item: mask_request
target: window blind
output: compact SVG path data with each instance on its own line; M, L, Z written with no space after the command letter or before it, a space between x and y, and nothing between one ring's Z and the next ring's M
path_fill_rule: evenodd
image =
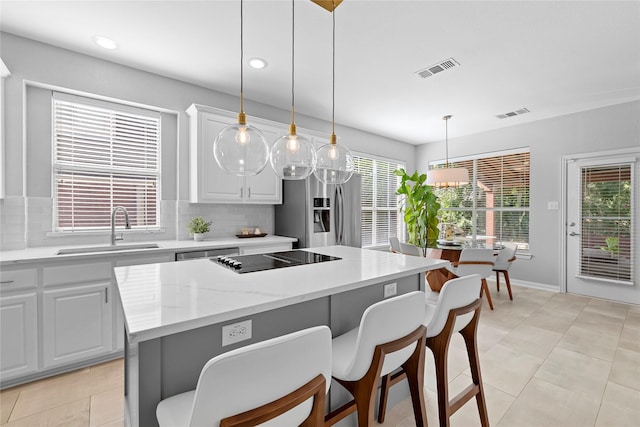
M447 188L435 189L441 204L441 213L440 222L451 223L463 230L465 235L469 237L484 240L489 244L505 242L517 242L519 250L529 250L529 202L530 154L528 150L494 155L483 156L450 162L450 167L463 167L467 169L471 178L470 184L455 188ZM432 162L432 168L446 167L444 162Z
M366 157L354 155L355 171L362 176L361 197L361 223L362 247L384 246L389 244L389 237L402 235L402 220L398 205L399 197L395 194L399 184L399 178L393 174L394 170L404 166L404 164L394 161Z
M631 201L632 171L631 164L581 167L581 226L580 269L581 275L628 282L632 280L633 238L632 233L633 207Z
M69 100L53 96L53 111L54 158L53 163L54 201L54 226L57 231L73 231L110 228L110 217L112 209L117 206L124 206L129 213L132 228L159 228L159 190L160 168L159 164L160 120L159 114L151 112L147 114L131 112ZM124 225L123 215L116 215L118 225Z

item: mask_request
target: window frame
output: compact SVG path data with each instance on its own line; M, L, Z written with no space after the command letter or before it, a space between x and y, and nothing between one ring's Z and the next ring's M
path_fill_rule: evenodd
M478 166L477 161L482 160L526 153L529 154L529 174L528 193L530 198L531 190L531 181L530 177L531 167L531 152L529 147L520 147L513 149L482 153L452 158L449 158L449 165L459 162L466 161L473 161L473 170L469 170L470 176L470 183L473 187L471 192L472 196L472 203L471 207L461 207L447 208L441 207L440 211L467 212L471 212L471 216L472 240L477 240L478 232L478 214L481 213L493 212L497 213L510 212L519 213L526 212L529 219L529 223L527 227L527 242L518 242L517 254L525 256L530 256L530 224L531 210L530 203L525 207L498 207L490 208L477 206L479 197L477 183ZM435 168L433 167L447 164L445 159L439 159L428 162L429 171ZM496 238L496 243L503 242ZM437 189L436 192L443 191L443 189Z
M362 246L362 248L373 249L379 249L388 248L388 241L383 243L375 242L376 230L376 213L380 211L389 212L393 210L388 207L377 207L375 206L379 189L374 185L372 191L372 206L365 208L361 200L361 218L364 211L372 212L372 232L371 239L372 245L368 246ZM376 168L374 163L378 162L385 162L396 166L393 170L402 168L406 168L406 162L402 160L373 155L368 153L358 152L354 152L355 173L359 173L358 159L364 159L373 161L372 171L375 175ZM394 209L398 216L398 227L395 236L403 240L406 233L406 227L404 223L404 218L400 208L400 196L394 193L396 200L396 205ZM400 178L393 174L392 175L397 182L396 189L399 186ZM361 232L364 240L364 224L361 220ZM373 182L377 182L374 174L372 177Z
M56 177L57 173L61 171L72 172L90 172L132 175L143 177L153 177L155 181L155 225L131 225L131 232L163 231L163 226L161 222L162 180L162 112L149 108L143 108L121 103L116 100L104 100L85 95L76 94L52 89L51 104L51 191L53 203L52 216L52 235L101 233L105 231L110 231L110 225L59 227L58 195ZM154 172L137 173L125 168L109 168L99 167L94 169L77 165L62 165L57 162L56 119L56 101L69 102L131 115L142 116L157 120L156 164L157 168ZM118 226L122 222L123 216L117 215ZM113 198L113 192L109 195ZM116 206L110 206L112 210Z

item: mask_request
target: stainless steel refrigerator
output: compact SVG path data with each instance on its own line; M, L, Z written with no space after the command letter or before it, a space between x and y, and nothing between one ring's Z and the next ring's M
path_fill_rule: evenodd
M322 183L313 175L304 180L283 180L283 204L275 206L275 235L294 237L298 238L297 247L304 248L338 245L361 247L361 176L354 173L350 180L341 185L328 185Z

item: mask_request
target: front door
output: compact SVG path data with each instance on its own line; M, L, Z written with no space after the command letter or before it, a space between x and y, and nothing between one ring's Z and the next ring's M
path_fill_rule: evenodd
M567 292L629 303L640 304L639 258L637 238L638 222L639 181L640 173L638 168L640 149L624 153L595 153L590 155L568 156L564 158L565 180L565 228L564 232L565 246L565 276Z

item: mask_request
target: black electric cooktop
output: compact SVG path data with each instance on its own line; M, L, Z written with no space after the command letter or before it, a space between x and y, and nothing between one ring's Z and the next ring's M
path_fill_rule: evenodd
M210 260L241 274L245 273L297 266L302 265L339 260L342 258L299 250L297 250L279 252L262 254L231 256L219 256Z

